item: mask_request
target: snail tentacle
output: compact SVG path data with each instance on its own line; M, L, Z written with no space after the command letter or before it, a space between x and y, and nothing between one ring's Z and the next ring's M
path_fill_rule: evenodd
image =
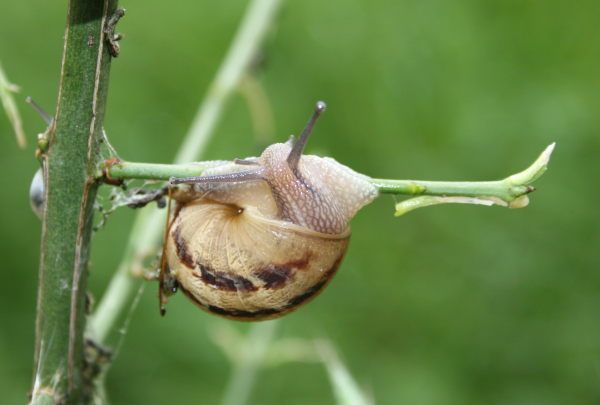
M287 162L289 166L292 171L297 171L298 165L304 149L311 133L317 120L322 113L326 110L326 104L320 100L316 105L316 109L309 121L303 130L300 136L289 154L287 158Z
M213 183L237 182L261 180L265 180L261 173L265 172L263 167L259 167L259 168L224 174L220 174L208 176L204 176L185 178L176 178L174 177L170 178L170 184L174 185L179 184Z

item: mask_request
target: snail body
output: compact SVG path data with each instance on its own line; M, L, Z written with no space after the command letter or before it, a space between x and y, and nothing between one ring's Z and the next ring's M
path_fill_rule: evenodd
M278 318L304 305L321 292L339 268L347 249L350 236L349 222L359 209L378 196L378 189L369 182L368 178L331 159L301 154L318 115L325 109L324 103L317 103L317 109L295 146L292 138L288 142L271 145L257 158L216 163L197 178L171 179L172 184L193 184L174 195L178 202L168 229L165 250L167 269L164 277L176 280L178 288L193 302L203 310L232 319L250 321Z

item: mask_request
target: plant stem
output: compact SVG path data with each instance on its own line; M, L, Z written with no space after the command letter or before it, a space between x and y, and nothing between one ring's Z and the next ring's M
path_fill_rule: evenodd
M315 345L326 368L332 387L336 399L336 403L340 405L367 405L374 404L374 401L368 397L355 380L350 372L339 356L336 350L330 341L325 339L320 339L315 341Z
M159 180L168 181L170 177L190 177L199 176L207 167L200 165L191 164L185 165L155 164L138 163L132 162L119 161L119 162L107 166L105 172L107 178L114 180L136 179L151 180ZM100 179L105 173L98 173Z
M408 200L397 206L397 212L404 213L416 208L440 203L457 202L492 205L497 204L506 206L510 204L513 209L524 205L512 204L523 196L534 190L529 184L541 176L546 169L554 144L548 147L532 165L524 171L499 181L476 182L448 182L408 180L370 179L368 180L378 188L381 194L400 194L422 196L435 196L439 198L423 198ZM111 165L106 166L103 173L98 173L117 180L138 179L167 180L171 177L190 177L199 176L205 168L202 163L183 165L160 165L119 161Z
M243 405L247 403L256 380L258 373L263 365L266 354L273 341L278 321L269 321L253 325L240 348L239 349L239 357L232 361L232 371L221 404L224 405Z
M186 137L175 159L175 163L187 163L197 159L199 150L204 150L210 134L213 130L230 96L237 88L243 76L246 72L264 39L273 22L283 0L254 0L249 5L239 28L224 60L214 80L210 86L197 114L192 123L190 133L195 135Z
M373 182L386 192L405 190L404 194L421 195L415 198L406 200L396 204L396 217L417 208L446 203L462 203L488 205L496 204L513 208L521 208L527 206L529 202L527 194L535 190L530 184L537 179L546 171L555 143L547 147L533 164L523 171L500 181L486 182L440 182L418 181L397 181L373 180Z
M1 62L0 65L0 99L11 124L12 125L16 135L18 143L21 148L25 148L26 144L26 140L22 124L22 122L16 103L11 93L19 91L19 87L9 82L3 70Z
M71 0L69 4L58 103L47 150L43 156L45 207L43 222L36 330L36 341L32 403L63 403L76 404L85 401L84 386L88 383L82 376L86 290L93 209L97 188L93 173L101 158L99 153L111 59L104 43L104 26L106 19L117 7L117 0L92 1L86 0Z
M442 182L432 181L371 179L370 181L379 188L380 192L392 194L425 195L462 196L468 196L475 197L482 196L497 197L509 204L514 198L532 191L527 185L537 179L547 169L547 165L555 144L550 144L534 163L528 168L522 172L511 176L503 180L482 182Z
M175 159L175 163L189 162L197 159L202 153L220 117L226 103L234 92L256 53L259 49L269 29L272 25L283 0L253 0L249 5L238 30L223 62L203 101ZM158 251L161 242L166 213L149 207L138 213L123 259L95 313L87 331L101 344L105 344L111 331L115 330L119 318L132 299L138 289L139 278L132 277L132 272L142 268L141 262L145 257ZM107 175L113 179L128 178L155 179L167 180L174 173L190 173L203 169L196 165L177 166L169 165L150 165L122 162L118 162L106 169ZM176 168L170 175L158 174Z

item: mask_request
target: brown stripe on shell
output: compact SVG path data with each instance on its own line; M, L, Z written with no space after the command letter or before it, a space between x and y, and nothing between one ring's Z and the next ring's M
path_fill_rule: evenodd
M172 222L174 222L177 218L179 215L185 204L178 202L176 205L175 209L173 212L173 218Z
M178 288L181 292L183 292L185 296L189 299L195 304L201 308L208 311L208 305L202 302L193 294L183 287L183 285L179 285Z
M234 310L225 309L225 308L213 305L204 304L182 286L178 288L193 302L198 306L207 311L221 316L243 320L243 318L247 318L255 320L259 320L264 317L275 318L282 310L270 308L256 311Z
M329 280L327 279L316 284L304 293L295 297L287 303L284 307L288 309L294 308L298 306L304 302L310 299L318 293L319 293L322 288L327 284Z
M178 225L173 232L173 236L175 243L177 251L178 256L181 262L188 268L193 269L194 265L193 257L188 250L188 246L186 240L182 237L180 228Z
M270 264L260 270L253 272L253 276L265 282L263 288L268 289L279 289L283 287L294 278L295 272L292 271L293 269L304 270L308 267L310 260L310 254L307 254L305 258L300 259L283 264Z
M263 288L268 289L279 289L286 285L294 276L292 272L291 266L285 265L278 265L270 264L263 269L259 271L253 273L253 276L265 282Z
M207 266L203 265L202 263L198 263L198 267L200 270L200 274L194 273L194 275L201 279L205 283L213 286L220 290L229 291L239 291L244 292L257 291L258 289L250 280L238 275L231 275L226 272L216 271Z
M254 312L242 310L228 310L224 308L211 305L209 305L207 309L211 312L223 316L235 318L260 318L275 315L281 312L281 310L271 308L260 310Z
M305 270L308 266L310 262L311 258L311 254L307 253L305 257L301 259L287 263L290 267L295 268L299 270Z
M324 272L320 282L319 282L305 292L288 301L289 302L281 307L260 309L256 311L250 311L234 309L229 309L201 302L197 297L189 292L181 284L177 287L193 302L198 306L207 311L217 315L241 321L257 321L277 318L294 310L307 303L319 294L332 278L340 266L345 254L345 251L336 260L328 270ZM206 266L197 264L203 274L195 276L202 279L206 284L216 285L223 290L230 291L235 291L231 287L236 285L236 281L228 277L227 273L214 271ZM242 285L248 282L253 288L248 291L255 291L258 289L248 280L239 276L234 276L237 280L238 285ZM205 276L206 280L202 277Z
M335 274L341 264L345 254L344 251L336 260L330 268L323 275L320 282L316 284L304 293L297 296L289 301L284 307L290 309L296 307L308 300L308 301L316 296L328 283Z

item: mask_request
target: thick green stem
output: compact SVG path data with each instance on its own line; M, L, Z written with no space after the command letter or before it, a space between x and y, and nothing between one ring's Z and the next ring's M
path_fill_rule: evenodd
M117 0L71 0L69 4L58 103L48 146L42 159L43 163L45 194L45 208L43 222L36 330L36 341L32 403L83 403L86 399L86 382L82 376L87 275L94 202L97 189L94 173L100 159L99 148L101 140L111 58L105 45L104 36L105 21L117 7Z

